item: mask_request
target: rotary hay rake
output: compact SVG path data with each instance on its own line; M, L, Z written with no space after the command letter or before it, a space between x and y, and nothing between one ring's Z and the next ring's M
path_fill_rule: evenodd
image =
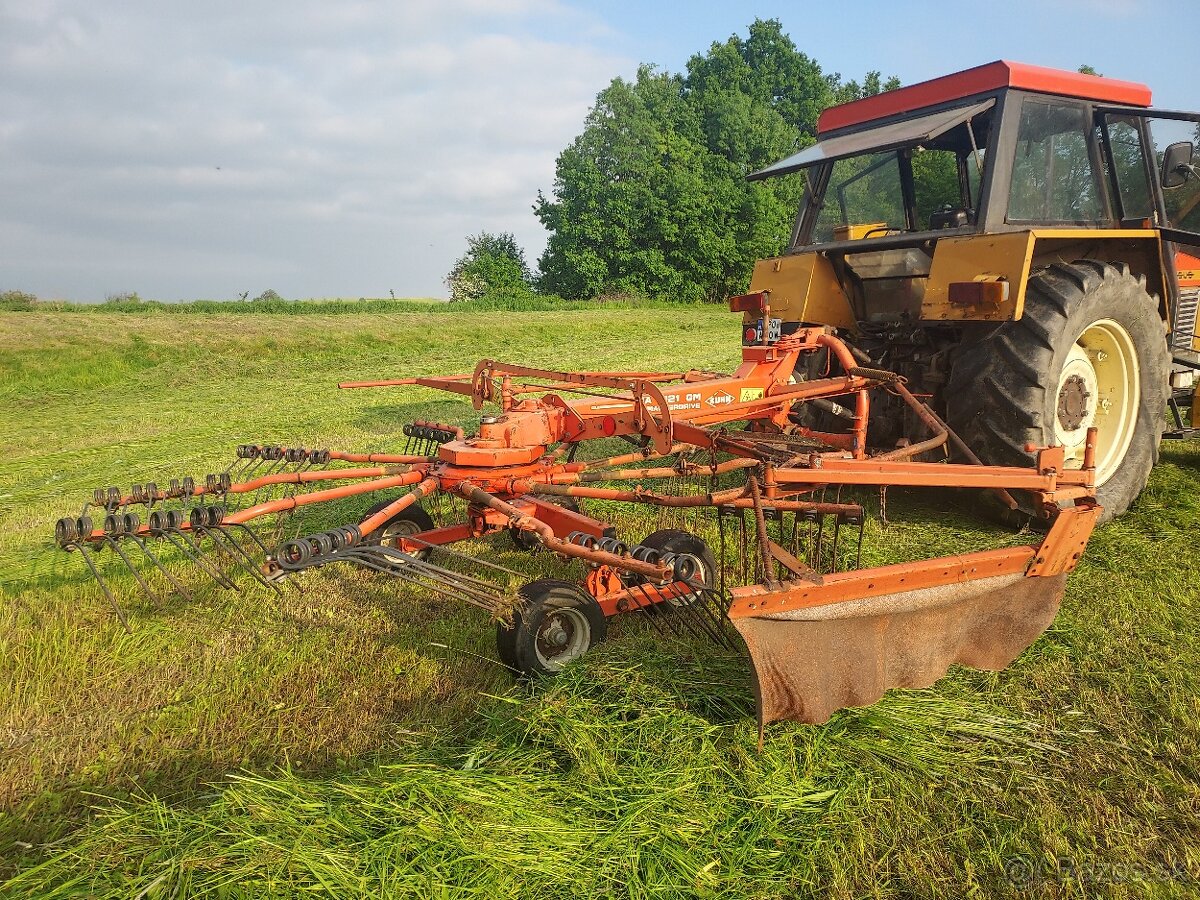
M498 657L511 669L528 675L551 674L604 638L609 617L638 614L665 634L693 634L733 648L738 631L752 660L760 725L782 719L822 723L839 707L871 704L890 688L928 686L954 663L1002 669L1046 628L1057 612L1067 575L1078 561L1101 509L1094 501L1094 448L1078 470L1066 469L1062 448L1036 448L1035 467L984 466L933 411L893 373L869 367L862 353L824 328L802 328L787 336L771 335L765 294L733 298L731 309L763 313L736 372L556 372L483 359L469 375L342 383L342 388L418 385L468 397L476 410L495 404L472 435L455 426L419 421L406 426L403 453L368 453L250 444L240 446L230 468L203 478L97 489L78 516L58 520L55 543L79 556L129 628L101 561L101 550L127 570L150 599L161 601L160 590L192 597L176 562L185 561L223 588L248 578L279 592L280 582L307 569L341 563L356 565L486 610L496 619ZM990 490L1015 507L1010 490L1027 492L1052 521L1041 543L860 570L864 509L842 490L892 485ZM544 549L587 567L583 581L542 578L520 585L520 573L452 546L505 531L522 550ZM635 543L618 537L615 527L580 510L579 502L648 506L693 517L691 529L660 528ZM872 395L885 390L896 396L929 436L903 446L875 451L867 434ZM288 533L298 509L318 505L332 517L356 500L377 501L347 522L314 533ZM837 412L843 427L820 431L799 423L806 404ZM611 437L633 444L628 453L579 460L579 449ZM826 375L796 381L814 359L824 360ZM718 533L718 555L695 531Z

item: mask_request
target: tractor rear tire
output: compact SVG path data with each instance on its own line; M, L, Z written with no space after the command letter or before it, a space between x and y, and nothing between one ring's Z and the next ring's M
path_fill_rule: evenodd
M1169 355L1158 300L1147 291L1144 277L1134 276L1127 266L1081 259L1070 264L1054 264L1028 281L1022 318L1002 323L980 339L958 349L946 390L948 423L987 465L1029 466L1035 461L1024 445L1048 446L1062 444L1068 448L1067 468L1080 467L1083 441L1089 424L1097 427L1097 499L1104 508L1101 522L1122 514L1144 488L1158 456L1169 386ZM1030 495L1012 492L1022 506L1012 520L1039 519L1045 514L1033 506Z

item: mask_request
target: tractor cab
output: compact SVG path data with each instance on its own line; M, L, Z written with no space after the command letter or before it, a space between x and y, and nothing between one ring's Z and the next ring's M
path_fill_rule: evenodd
M1080 465L1088 426L1099 428L1101 501L1119 513L1143 487L1158 444L1158 411L1170 401L1182 437L1179 403L1193 405L1200 357L1196 325L1200 286L1200 173L1193 158L1200 114L1154 110L1145 84L999 61L827 109L818 119L818 142L748 177L754 180L797 174L804 179L802 204L785 254L756 263L749 291L766 295L772 321L759 324L747 313L746 335L789 333L812 324L839 328L875 364L903 374L960 428L986 462L1017 464L1027 443L1066 445L1069 465ZM899 441L911 437L912 425L881 409L874 433ZM1057 329L1049 348L1037 329Z

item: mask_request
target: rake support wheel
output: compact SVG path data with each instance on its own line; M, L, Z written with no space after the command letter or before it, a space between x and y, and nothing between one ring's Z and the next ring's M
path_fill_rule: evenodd
M369 535L367 541L371 543L398 546L398 539L431 530L436 526L429 514L418 504L414 503L387 521L375 534ZM363 518L367 518L381 511L393 502L395 498L377 502L364 513ZM428 548L415 551L410 555L422 560L427 559L432 551Z
M539 579L523 586L520 591L520 602L513 612L511 623L497 622L497 651L499 657L507 666L525 676L553 675L606 637L607 621L603 611L593 597L577 584L554 579Z

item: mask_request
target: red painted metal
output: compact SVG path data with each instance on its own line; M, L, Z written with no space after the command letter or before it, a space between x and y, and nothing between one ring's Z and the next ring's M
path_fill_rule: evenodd
M1006 88L1018 89L1122 105L1148 107L1151 103L1151 91L1146 85L1109 78L1001 60L826 109L818 118L818 133L822 135L861 124Z

